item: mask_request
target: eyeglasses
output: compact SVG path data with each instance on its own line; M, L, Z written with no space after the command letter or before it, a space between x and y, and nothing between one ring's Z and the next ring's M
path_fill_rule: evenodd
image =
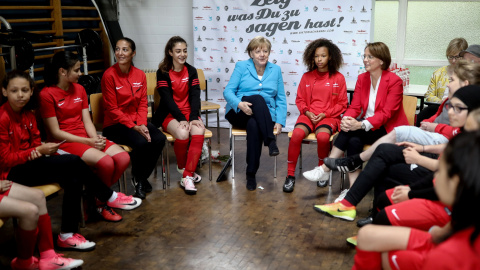
M368 58L366 59L371 60L375 58L374 56L370 55L361 55L362 59Z
M459 60L460 60L464 57L457 55L455 56L447 56L448 61L449 60L454 60L452 59Z
M448 111L451 107L453 109L456 114L460 114L463 110L468 110L468 108L466 107L462 107L453 105L449 102L447 102L446 104L445 102L445 107Z

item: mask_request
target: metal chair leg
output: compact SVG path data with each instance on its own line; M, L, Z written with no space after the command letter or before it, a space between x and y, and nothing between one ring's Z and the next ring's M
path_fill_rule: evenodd
M219 109L215 110L217 111L217 143L220 144L220 132L219 117Z
M212 168L211 155L212 157L211 152L211 139L209 138L207 142L208 146L209 162L209 180L212 181Z
M167 150L166 148L167 164L167 169L166 167L167 175L167 185L170 186L170 167L169 163L168 146L169 143L167 143L166 146Z
M235 156L234 152L235 146L235 137L232 133L232 127L230 127L231 144L231 148L232 164L232 179L234 179L235 175Z

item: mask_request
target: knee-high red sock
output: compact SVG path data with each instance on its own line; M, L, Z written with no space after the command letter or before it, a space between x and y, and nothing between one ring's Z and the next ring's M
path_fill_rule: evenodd
M354 265L352 269L353 270L364 270L362 269L369 270L381 270L382 268L381 253L379 252L375 252L365 251L358 248L356 250L357 252L354 257Z
M198 164L202 151L203 143L204 139L204 135L192 135L192 137L189 148L186 162L185 171L184 169L183 177L189 176L193 176L193 172L195 172L197 164Z
M38 246L41 258L49 258L55 256L54 246L53 242L51 222L50 215L49 217L48 213L43 215L39 216L38 223Z
M305 132L301 129L299 128L295 128L292 133L292 136L289 143L288 152L287 167L288 167L287 171L287 175L290 176L295 176L295 171L299 155L300 155L302 141L305 136Z
M38 227L33 230L28 231L23 229L19 227L17 227L15 232L17 241L17 248L18 258L22 260L25 260L30 259L33 255L35 246L37 242Z
M328 156L330 149L330 141L329 143L330 138L330 134L324 132L320 132L316 135L317 141L317 152L319 159L318 166L320 166L324 164L323 159Z
M96 173L101 180L108 186L110 187L112 185L111 180L114 173L115 167L114 161L113 160L110 156L106 155L98 161L95 165Z
M111 186L117 182L124 172L127 169L130 162L130 157L128 153L126 152L121 152L117 154L110 157L114 160L114 171L112 177L110 181L110 185L108 186Z
M187 159L187 154L189 139L183 140L176 139L174 143L174 150L177 160L177 164L178 168L182 169L185 168Z

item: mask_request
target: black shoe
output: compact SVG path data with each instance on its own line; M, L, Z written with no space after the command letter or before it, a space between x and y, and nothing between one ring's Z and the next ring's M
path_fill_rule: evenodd
M279 155L279 150L278 148L275 140L272 140L269 145L268 148L269 146L269 155L271 156L275 156Z
M253 191L254 190L255 190L257 185L255 176L248 176L247 174L247 182L246 186L247 190Z
M373 222L373 218L372 216L368 216L368 217L361 219L357 221L357 225L358 227L362 227L366 225L374 223Z
M151 184L150 184L148 180L144 180L142 181L145 192L148 193L152 192L153 188Z
M294 189L295 181L295 177L291 176L287 176L285 182L283 186L283 191L287 193L291 193Z
M328 184L328 180L320 180L322 181L317 181L317 187L326 187Z
M324 164L330 169L334 171L340 171L345 173L349 172L353 172L360 168L361 167L363 163L359 157L355 158L354 156L348 156L350 157L336 159L334 158L324 158Z
M142 199L142 200L146 198L146 195L144 186L142 181L136 181L136 179L134 178L132 178L132 183L135 189L135 193L133 196L138 198Z

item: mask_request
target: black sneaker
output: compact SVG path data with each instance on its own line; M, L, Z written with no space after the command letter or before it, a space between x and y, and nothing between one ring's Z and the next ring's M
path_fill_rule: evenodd
M146 195L144 186L142 181L136 181L136 179L134 178L132 178L132 183L135 189L135 193L133 196L138 198L142 199L142 200L146 198Z
M275 140L272 140L269 145L268 148L269 146L269 155L271 156L275 156L279 155L279 150L278 148Z
M371 215L367 217L359 220L357 222L357 227L362 227L366 225L374 223L373 222L373 218Z
M295 177L289 176L287 176L285 182L283 186L283 190L284 192L289 193L293 192L295 183Z
M252 191L256 189L257 185L255 176L251 176L247 175L247 182L246 186L247 190L248 190Z
M334 158L324 158L324 164L330 169L334 171L338 171L346 173L349 172L353 172L360 168L361 167L363 163L360 158L356 158L353 156L348 156L350 157L336 159Z
M317 181L317 187L326 187L328 184L328 180L319 180L321 181Z
M144 180L142 181L145 192L148 193L152 192L153 188L151 184L150 184L148 180Z

